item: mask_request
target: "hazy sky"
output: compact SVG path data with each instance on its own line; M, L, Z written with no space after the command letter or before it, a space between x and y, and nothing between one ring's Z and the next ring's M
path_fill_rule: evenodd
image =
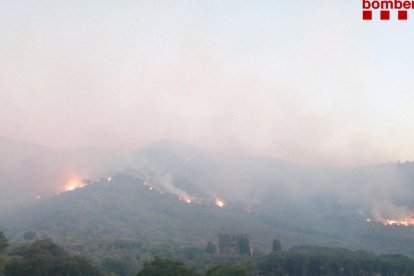
M394 18L389 22L361 21L361 4L359 0L231 1L183 1L35 0L0 0L0 136L61 148L86 146L134 148L161 139L171 139L211 148L272 156L303 162L329 164L351 164L414 159L414 84L411 78L414 72L414 13L409 13L409 20L401 23Z

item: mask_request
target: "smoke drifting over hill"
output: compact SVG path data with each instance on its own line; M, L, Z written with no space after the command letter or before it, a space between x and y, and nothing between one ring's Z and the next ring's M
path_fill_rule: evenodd
M180 258L189 267L199 267L201 275L234 274L245 265L251 275L264 275L262 268L270 273L328 275L328 267L334 275L398 271L410 274L414 267L414 219L414 81L414 14L403 20L404 14L392 14L389 20L362 20L359 1L303 0L287 1L255 0L138 0L109 1L103 0L0 0L0 275L14 273L37 274L25 266L47 268L63 272L66 263L77 267L69 255L49 259L60 246L72 254L90 258L91 264L99 266L105 275L134 275L156 255L178 265ZM234 273L226 272L227 263L234 265ZM365 251L388 255L375 256ZM76 270L75 275L90 275ZM325 247L315 251L312 246Z
M2 1L0 9L1 20L0 57L2 61L0 88L0 136L61 148L92 147L123 149L135 149L162 139L169 139L217 150L271 156L304 163L350 165L414 159L412 121L412 84L386 70L398 70L397 66L379 58L387 44L369 40L365 46L356 47L364 30L373 35L359 21L346 21L359 15L352 3L334 3L319 1L316 5L277 3L269 1L254 4L250 1L235 2L207 1L198 4L181 1L167 4L163 1L129 1L119 4L90 1L83 3L74 1L30 3ZM396 60L407 50L386 52ZM393 32L389 41L396 41L401 37ZM387 89L387 83L394 83L392 91ZM384 65L372 64L373 59ZM312 25L305 20L311 16Z
M201 150L191 146L173 142L164 141L134 152L123 155L109 155L95 151L54 151L50 149L18 143L15 152L24 148L26 154L13 162L2 160L2 208L20 203L28 203L47 199L58 193L80 187L91 181L109 181L113 175L122 174L135 176L146 181L137 183L157 192L173 195L178 199L187 203L200 204L217 204L217 200L247 204L257 204L282 210L291 208L322 215L326 212L336 215L346 211L369 222L409 225L413 224L414 208L412 203L414 171L413 163L393 163L356 167L338 167L301 165L277 159L253 157L245 155L225 154ZM9 141L7 148L11 148L13 144Z
M317 202L314 212L348 205L368 221L373 220L391 224L395 219L404 224L413 220L413 163L394 161L414 159L413 98L413 85L405 74L414 66L403 59L412 55L412 46L390 51L389 41L403 41L398 45L411 45L399 32L391 32L387 41L377 41L376 26L369 28L354 20L361 10L352 3L334 3L320 0L311 5L302 0L300 5L271 1L203 1L199 3L154 1L99 2L92 0L86 3L75 1L28 3L7 0L0 3L0 98L0 137L1 156L0 161L0 207L15 206L28 200L42 199L76 186L84 179L95 179L118 173L147 178L165 191L189 201L220 198L235 202L294 205L305 210ZM160 143L147 146L164 139L173 140L180 143ZM361 36L367 44L361 45Z

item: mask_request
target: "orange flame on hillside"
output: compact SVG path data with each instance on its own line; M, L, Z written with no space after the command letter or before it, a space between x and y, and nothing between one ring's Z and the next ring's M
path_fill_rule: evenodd
M225 202L221 199L220 198L216 198L215 201L215 205L221 208L225 206Z
M390 219L385 219L381 222L385 225L388 226L406 226L406 227L410 226L414 226L414 217L406 217L408 218Z
M365 217L365 221L368 223L372 222L375 223L380 223L386 226L395 226L414 227L414 211L408 207L404 206L396 206L391 203L384 203L384 206L374 206L373 210L371 211L371 215L367 216L361 210L360 214Z
M85 185L81 180L77 179L71 179L65 183L64 190L65 192L70 191L72 191L76 189L84 187Z
M186 194L184 194L180 196L179 199L189 204L191 204L193 201L192 197Z

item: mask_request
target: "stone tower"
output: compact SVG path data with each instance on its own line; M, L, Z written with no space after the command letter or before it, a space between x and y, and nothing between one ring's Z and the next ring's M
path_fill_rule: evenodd
M248 234L236 233L219 233L218 235L219 253L226 255L243 255L252 256L252 248L250 240L250 236Z

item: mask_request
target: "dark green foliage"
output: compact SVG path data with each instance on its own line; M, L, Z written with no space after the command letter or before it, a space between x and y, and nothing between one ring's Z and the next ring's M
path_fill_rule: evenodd
M279 240L275 239L273 241L273 247L272 245L273 252L277 252L282 250L281 242Z
M209 241L206 247L205 251L210 254L216 254L217 250L216 245L210 241Z
M206 276L247 276L249 275L246 269L240 266L220 265L219 265L207 271Z
M9 245L8 241L4 234L2 234L4 233L0 231L0 253L2 253Z
M25 232L23 236L24 240L26 240L31 241L35 239L37 235L36 234L36 233L32 231L27 231L29 232Z
M191 276L195 276L198 274L194 270L186 267L183 262L175 260L163 259L155 256L154 260L145 263L144 266L140 272L138 272L137 276Z
M114 256L116 257L109 258L105 258L102 262L102 268L106 271L113 273L115 273L118 275L130 275L132 274L130 270L131 262L130 258L126 258L120 257Z
M30 247L26 250L22 252L22 256L33 256L39 254L49 254L56 257L64 256L66 253L63 248L62 248L56 244L50 239L45 239L43 240L39 240L32 243Z
M113 246L114 249L122 249L131 250L140 249L143 245L144 244L140 241L130 240L119 240L121 239L114 241Z
M211 240L216 233L210 229L226 229L248 233L253 238L255 251L267 252L272 245L268 238L276 235L287 247L300 241L312 240L316 244L347 246L354 248L366 248L380 252L396 252L414 256L414 227L386 227L373 223L368 225L362 217L354 218L355 212L349 212L353 215L338 218L338 215L323 214L323 223L303 215L300 210L309 210L302 206L295 208L291 206L285 209L269 205L269 212L262 206L255 206L254 214L247 215L244 209L230 204L225 208L217 208L213 206L193 205L181 202L174 196L151 191L143 185L136 185L146 180L126 175L114 176L111 182L94 183L83 188L42 201L31 208L22 210L5 219L1 224L9 226L8 233L18 231L13 238L20 237L29 229L40 235L50 236L69 250L93 257L106 255L108 250L128 251L135 256L143 251L142 246L154 248L154 244L163 243L171 243L173 249L176 245L195 246L201 240ZM166 254L154 251L143 253L165 257L176 257L174 250L163 250ZM348 210L336 206L327 208L327 210ZM237 252L238 248L234 248L219 253L228 253Z
M258 263L258 267L261 275L303 275L305 276L322 275L414 275L414 260L399 255L387 256L378 256L374 254L362 251L351 251L343 249L300 247L285 252L274 253L260 259Z
M55 275L53 276L88 275L101 275L101 273L84 258L79 256L73 256L64 251L64 250L49 239L36 241L29 246L23 246L16 249L12 254L13 257L11 261L7 263L4 269L4 275L9 276L26 276L24 275L42 276Z
M193 260L198 257L204 254L205 252L202 247L183 247L185 248L176 249L176 255L180 258L182 258L188 260Z

